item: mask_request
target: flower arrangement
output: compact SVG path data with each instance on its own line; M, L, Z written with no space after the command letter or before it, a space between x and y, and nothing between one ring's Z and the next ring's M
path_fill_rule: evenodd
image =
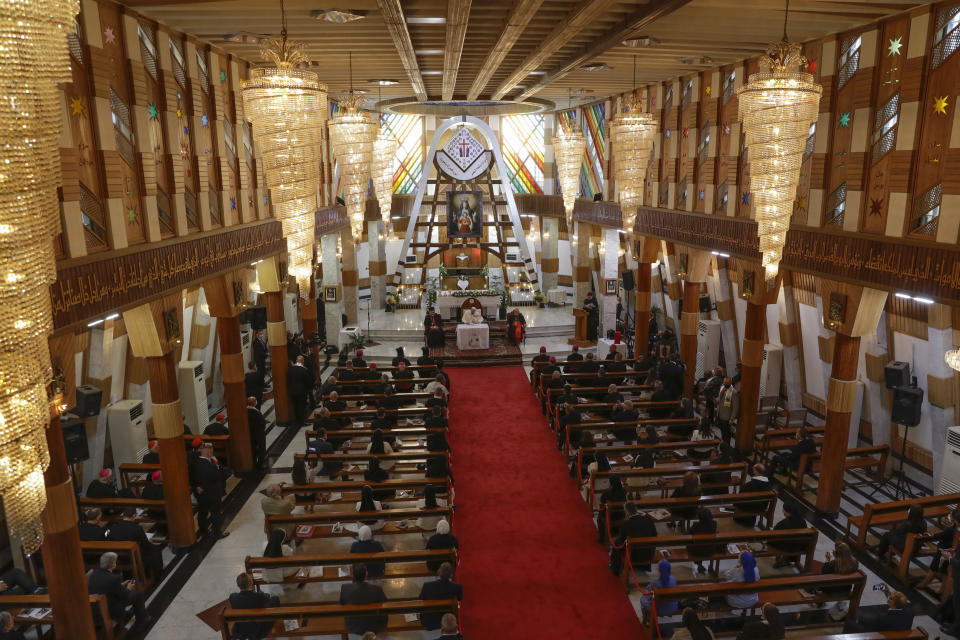
M449 274L445 266L441 264L438 270L440 278L441 277L445 277Z
M497 291L486 289L482 290L459 290L450 292L451 297L470 297L491 296L498 295Z

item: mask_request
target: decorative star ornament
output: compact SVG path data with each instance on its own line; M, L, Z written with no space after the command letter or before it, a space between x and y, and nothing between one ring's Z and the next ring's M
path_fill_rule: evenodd
M226 82L227 78L227 75L225 71L221 69L220 74L220 78L221 82Z
M204 127L208 127L209 125L209 120L208 116L205 112L201 117L202 126Z
M850 124L851 118L851 112L845 112L840 114L839 119L839 127L844 128L848 128Z
M665 132L665 136L668 140L671 136L671 130L669 129L668 128Z
M235 210L237 208L236 203L236 199L232 197L230 199L230 206L231 210Z
M949 99L947 95L935 97L934 102L933 108L936 115L946 115L946 111L949 105Z
M818 64L816 59L808 61L807 66L807 71L812 74L815 73L817 68Z
M723 134L725 135L729 135L731 130L730 126L726 124L723 127Z
M705 93L708 97L709 96L711 95L712 87L710 86L706 86L705 89Z
M808 204L808 198L805 196L803 196L798 199L798 208L802 209L806 209Z
M902 35L894 39L893 38L889 39L888 48L888 56L900 55L902 46Z
M878 216L882 214L882 199L873 199L871 198L869 215L872 216L876 215Z
M183 115L183 111L182 108L178 107L176 111L176 116L177 114L178 119L182 119Z
M684 128L682 131L682 135L684 138L688 137L689 133L689 128Z
M158 109L157 105L153 104L148 104L148 111L149 119L154 120L158 119Z
M133 207L127 207L126 210L128 224L136 224L138 221L138 215L137 210Z
M80 117L84 115L85 110L85 106L82 98L75 97L71 99L70 107L71 105L71 115Z
M188 158L190 154L189 147L185 144L181 144L181 155L184 159Z
M742 202L744 205L748 205L749 203L750 198L750 194L748 193L744 193L742 197Z
M103 33L105 42L109 44L113 44L116 40L116 36L112 27L106 27Z
M705 191L701 189L698 193L698 199L702 201L703 200L704 200L705 195Z

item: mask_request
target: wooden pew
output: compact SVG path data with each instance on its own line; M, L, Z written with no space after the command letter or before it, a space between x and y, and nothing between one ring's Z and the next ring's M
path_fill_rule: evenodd
M15 625L27 625L36 627L37 638L49 637L42 633L42 626L52 627L53 617L51 612L42 619L20 616L21 612L33 608L51 608L50 594L34 594L32 595L0 595L0 610L9 611L14 617ZM94 612L94 617L104 621L103 627L97 631L97 636L106 640L113 640L117 637L113 627L110 623L109 610L106 596L102 594L88 596L90 605Z
M917 628L907 631L873 632L842 634L844 633L827 635L811 636L790 636L790 640L926 640L928 636L927 632L922 628Z
M127 576L136 580L136 589L144 591L152 584L152 579L147 576L138 543L131 541L81 541L80 546L85 567L87 571L98 568L100 557L103 553L110 552L116 553L118 557L118 569ZM39 561L40 554L33 554L29 556L24 555L24 561L35 582L42 584L46 582L42 575L42 567Z
M149 478L152 473L161 469L160 464L122 463L118 467L122 488L131 488L139 492L142 487L149 484Z
M778 428L776 429L767 429L764 433L757 434L754 461L768 463L772 453L789 450L797 443L797 436L798 428ZM817 441L822 443L822 437L826 429L822 427L807 427L807 433Z
M665 600L680 601L690 598L723 596L736 593L759 593L759 603L749 611L754 615L766 602L771 602L782 608L789 605L816 604L849 600L848 619L857 618L861 598L866 582L866 575L860 571L850 574L829 574L795 575L787 577L765 578L749 583L743 582L730 582L707 584L691 584L668 588L653 588L654 598L661 602ZM816 591L822 587L837 587L850 585L851 589L850 594L838 595ZM649 615L649 624L651 638L657 633L658 620L656 615ZM705 611L731 611L724 601L723 605L712 605ZM813 595L808 595L800 589L809 590ZM703 611L700 619L704 618ZM831 625L837 623L830 621Z
M585 363L585 358L580 360L558 360L553 364L554 366L565 367L569 365L577 366ZM544 362L531 362L532 368L538 371L551 364L548 361ZM636 358L625 358L620 361L628 365L628 366L637 362ZM602 365L607 360L594 360Z
M298 500L296 504L300 505L313 504L353 504L360 501L360 491L363 485L370 485L374 492L390 490L408 492L407 497L388 498L387 502L395 502L416 500L415 492L422 491L426 486L431 485L438 488L438 496L449 496L451 491L449 478L393 478L381 483L368 483L360 481L340 481L313 483L302 485L280 485L281 495L303 495L316 494L318 499L312 502ZM340 499L332 500L328 497L334 493L341 493ZM328 496L325 500L323 494Z
M381 429L385 439L392 443L395 439L399 438L405 442L411 439L415 441L424 440L431 433L448 432L448 428L431 428L419 427L399 426L397 427ZM332 441L340 441L345 439L370 438L375 433L373 429L350 429L327 430L327 438ZM309 448L310 442L317 438L317 430L308 430L304 432L305 444Z
M151 500L140 498L84 498L79 498L79 508L84 509L95 507L101 508L105 522L113 522L121 519L121 511L127 507L147 510L134 520L138 523L166 523L164 500Z
M659 491L662 497L667 497L668 492L680 486L679 480L688 472L692 472L699 476L714 473L731 473L730 481L722 484L716 483L709 483L701 486L708 489L716 489L742 486L745 481L747 469L747 464L743 462L736 463L696 466L669 466L655 467L650 469L636 468L606 471L594 473L591 477L589 486L591 497L595 496L595 487L598 480L608 479L613 476L619 476L623 481L628 494L642 494L649 491ZM631 486L628 481L632 479L656 479L656 483L650 483L645 486ZM591 508L596 508L596 500L591 500ZM676 479L671 483L668 478Z
M406 527L400 527L396 524L402 521L414 521L419 517L440 516L452 523L453 507L447 506L434 509L392 509L373 512L340 511L334 512L318 511L311 513L265 516L265 533L277 527L287 529L292 527L313 526L314 530L309 538L342 537L356 537L356 532L348 531L345 525L339 533L331 532L332 526L337 523L344 525L361 521L380 520L386 521L386 526L374 532L376 536L412 533L428 533L410 522Z
M324 603L303 603L266 609L237 609L225 608L220 615L222 640L231 640L230 629L234 623L246 621L271 621L275 623L274 629L267 638L283 638L307 636L338 636L343 640L349 639L344 618L348 616L377 615L388 615L387 632L413 631L424 630L418 621L406 622L403 614L410 614L458 612L459 604L456 599L427 601L421 600L400 600L368 605L344 605ZM306 625L295 631L283 631L283 620L306 621Z
M622 468L629 468L633 461L624 461L623 458L628 455L636 458L639 453L646 451L652 453L655 461L660 460L680 460L686 462L690 460L687 449L698 447L717 447L721 441L716 439L698 441L661 442L654 444L620 445L581 447L577 450L577 465L579 481L583 482L582 474L585 470L582 464L583 455L588 454L601 453L606 456L611 466L616 470ZM686 455L682 457L677 455L677 451L684 451Z
M199 438L205 442L210 442L213 446L215 456L222 465L229 467L229 435L221 435L183 434L183 438L189 445L195 438Z
M333 454L299 453L294 455L295 460L301 459L363 464L367 465L371 459L378 458L381 462L393 462L395 466L391 469L389 473L415 471L418 464L425 464L428 457L441 456L446 457L449 468L450 461L449 451L437 452L417 451L419 452L400 452L377 454L362 452L342 452Z
M409 370L415 370L419 372L430 372L435 374L436 368L436 364L422 365L412 364L406 368ZM351 367L353 366L343 367L339 366L334 369L338 376L341 371L348 369L359 372L369 371L369 367ZM400 369L398 367L391 365L386 365L382 366L378 364L376 370L381 372L392 373Z
M870 503L866 504L862 515L849 517L846 530L846 540L856 547L864 550L867 546L867 533L873 527L887 529L906 520L907 510L912 506L917 505L923 507L925 518L930 519L939 518L947 515L960 504L960 492L881 503ZM857 528L857 533L854 538L851 533L852 528Z
M338 399L347 402L359 402L375 404L377 400L384 398L386 394L371 393L353 394L338 394ZM402 403L405 401L426 401L434 395L424 391L419 391L415 392L397 392L392 396ZM324 395L321 399L325 401L329 399L329 395Z
M371 387L381 383L380 374L374 379L350 380L338 380L338 385L345 387ZM420 384L425 385L435 381L435 377L413 377L415 378L405 379L397 381L391 380L392 383L409 384L415 385Z
M381 579L390 579L434 576L436 572L426 567L427 561L450 562L455 568L457 563L457 551L452 549L440 549L438 550L418 550L388 551L376 553L304 554L275 558L246 556L244 563L246 572L254 574L254 584L295 584L321 582L350 582L351 576L339 576L338 568L356 563L385 563L385 571ZM263 573L264 570L291 568L309 568L306 572L302 571L278 581L269 581ZM317 566L323 570L316 576L310 569Z
M582 433L587 432L595 433L602 432L611 432L615 430L625 429L632 426L638 429L651 425L656 427L683 426L696 426L697 419L673 418L649 418L626 422L598 421L591 421L568 425L566 429L563 450L564 455L569 455L571 448L570 437L572 432L580 432L582 442ZM668 439L669 433L660 433L661 438ZM682 440L678 436L677 441ZM615 442L615 438L609 442Z
M802 573L810 573L813 569L813 558L819 534L815 528L802 529L759 531L743 531L721 532L715 534L658 536L651 538L630 537L625 540L627 558L633 551L647 549L654 551L652 563L656 565L661 559L659 550L668 549L670 562L691 562L695 560L690 558L687 551L688 545L717 545L718 549L711 557L701 559L709 562L715 570L719 560L737 558L740 554L728 552L727 544L746 545L757 543L764 543L764 548L760 551L750 549L755 557L776 556L782 554L775 547L778 542L801 543L805 545L805 550L796 555L802 555L804 559ZM628 592L633 584L630 569L625 562L621 577ZM710 578L691 582L711 582Z
M669 510L681 508L695 509L701 507L707 507L715 519L742 517L759 517L766 522L767 526L771 526L778 497L775 491L766 491L702 496L698 498L663 498L645 499L637 505L644 511ZM608 508L621 515L609 521L612 528L618 527L623 518L624 502L608 503ZM756 506L763 509L760 513L747 512L743 509L744 505ZM654 518L659 522L665 522L674 519L671 515L661 518ZM602 511L599 516L606 517Z
M843 464L844 471L851 469L874 469L873 478L875 482L882 483L889 451L889 445L873 445L875 446L856 447L847 451ZM804 480L806 475L815 473L820 471L821 452L804 454L800 457L797 470L792 472L789 477L789 486L795 490L798 494L802 494L804 490Z
M349 408L343 411L330 411L331 417L335 418L342 417L350 419L352 421L362 418L365 416L371 418L376 417L377 412L377 408L372 406L364 409L356 408ZM398 420L402 418L408 419L412 418L417 419L421 419L431 412L431 408L425 407L403 407L396 409L389 409L385 412L390 415L396 415Z

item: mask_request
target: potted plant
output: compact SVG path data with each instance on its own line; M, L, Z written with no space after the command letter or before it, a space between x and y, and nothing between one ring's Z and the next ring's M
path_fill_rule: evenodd
M426 282L427 302L427 311L434 309L437 299L439 287L439 278L435 277L429 277Z
M537 304L539 308L544 308L544 297L540 289L536 288L534 295L534 299Z
M508 293L505 287L501 287L499 291L500 301L498 309L498 318L501 320L505 320L506 318L508 302Z
M398 303L398 299L396 295L392 293L388 293L385 298L385 312L393 312L396 307Z
M358 334L352 338L349 344L350 350L355 352L356 350L363 349L366 343L366 336L362 334Z
M654 320L657 327L663 326L661 324L662 309L656 305L652 305L650 310L651 316Z

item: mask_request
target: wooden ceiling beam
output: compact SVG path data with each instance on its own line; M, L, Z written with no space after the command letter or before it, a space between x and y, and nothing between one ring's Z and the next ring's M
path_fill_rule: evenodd
M499 100L521 82L574 37L585 27L594 21L605 11L614 5L617 0L583 0L574 7L553 29L537 48L527 56L524 60L493 93L492 99Z
M560 65L549 72L533 87L528 88L519 95L518 99L523 100L537 93L574 70L608 50L621 44L623 40L635 35L641 30L646 28L657 20L668 15L686 5L691 0L651 0L649 4L631 15L621 24L608 31L606 35L597 40L592 44L569 58Z
M393 40L399 56L412 86L414 92L419 101L426 101L428 97L407 26L405 17L400 0L377 0L380 9L387 28Z
M448 0L443 68L442 95L442 100L452 100L470 15L472 0Z
M477 99L514 45L538 10L544 0L515 0L498 39L495 45L487 55L467 95L468 101Z

